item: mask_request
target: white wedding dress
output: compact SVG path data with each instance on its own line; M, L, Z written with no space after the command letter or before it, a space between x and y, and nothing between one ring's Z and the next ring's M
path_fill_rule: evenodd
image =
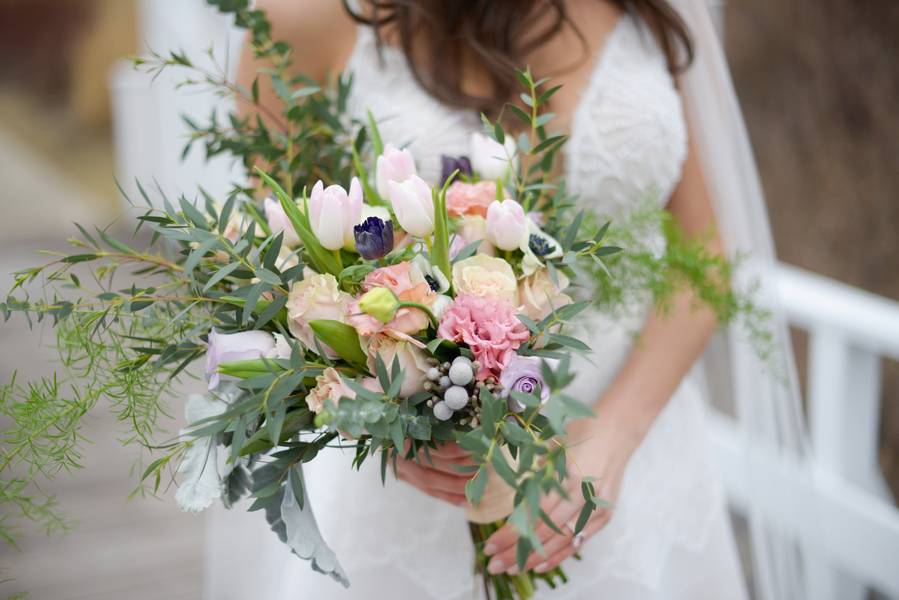
M427 497L412 487L389 478L382 487L375 458L357 473L350 470L352 451L331 450L305 467L307 486L323 537L335 552L352 584L348 589L310 569L309 564L292 555L267 528L261 513L215 510L210 530L207 591L208 600L267 600L324 599L458 600L481 597L481 586L472 573L472 548L463 510ZM563 566L571 581L554 591L540 590L536 598L632 600L739 600L747 594L721 492L711 472L703 419L706 388L698 371L689 374L658 418L628 466L612 521L583 545L581 561L569 560ZM687 131L682 104L659 46L641 23L625 15L610 33L577 109L565 155L568 182L586 207L611 218L624 216L651 190L660 191L664 203L678 182L687 150ZM478 115L445 106L427 95L414 80L401 53L385 47L379 59L372 30L362 26L348 68L355 74L350 110L361 117L369 108L378 120L383 139L411 149L423 177L435 181L440 173L440 154L467 154L470 132L481 130ZM629 352L646 310L637 306L633 315L622 322L596 316L589 323L596 365L580 361L573 393L587 403L596 400Z

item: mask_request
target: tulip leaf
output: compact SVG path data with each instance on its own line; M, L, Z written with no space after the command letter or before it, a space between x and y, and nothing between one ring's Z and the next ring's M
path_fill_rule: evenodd
M381 136L375 119L370 111L367 111L367 119L375 158L383 154L384 148Z
M366 362L366 357L361 347L358 335L353 327L339 321L331 320L313 320L308 323L320 341L332 349L342 358L351 364L365 368Z
M351 149L354 168L363 188L364 196L369 204L379 205L383 205L384 201L371 186L367 172L363 165L356 147L352 145Z
M338 276L342 269L335 256L321 245L310 228L306 219L294 202L277 182L271 177L258 167L255 167L256 172L275 194L297 234L307 251L316 270L320 273L328 273Z
M442 190L432 192L434 205L434 228L433 243L430 254L431 263L436 268L441 270L447 279L451 280L452 273L450 263L448 220L445 197L446 189L453 177L449 177Z

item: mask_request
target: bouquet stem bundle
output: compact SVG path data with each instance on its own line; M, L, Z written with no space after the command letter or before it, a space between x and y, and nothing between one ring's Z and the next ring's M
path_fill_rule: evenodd
M488 573L487 568L490 558L483 551L486 541L507 522L503 521L486 524L468 523L475 551L475 571L483 578L485 594L490 600L527 600L533 597L537 588L537 582L542 582L552 589L569 581L561 567L556 567L544 573L537 573L533 571L527 571L513 575Z

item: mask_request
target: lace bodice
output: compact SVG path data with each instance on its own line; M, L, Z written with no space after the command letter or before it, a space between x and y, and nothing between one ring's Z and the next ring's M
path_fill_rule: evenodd
M677 182L686 153L687 137L680 99L667 68L664 55L649 32L631 17L622 17L607 38L573 117L570 138L565 150L565 166L570 188L581 196L583 204L607 216L618 215L649 194L665 203ZM401 52L387 45L378 53L373 32L369 28L360 27L356 45L346 68L354 73L354 83L349 105L350 113L362 118L368 109L377 118L382 137L395 145L410 147L423 178L433 181L440 175L440 154L467 154L470 133L481 129L479 117L470 111L448 107L432 97L417 84Z

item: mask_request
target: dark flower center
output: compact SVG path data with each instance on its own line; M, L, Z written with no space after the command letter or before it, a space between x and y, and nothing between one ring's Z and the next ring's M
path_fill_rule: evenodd
M439 289L439 283L435 277L427 273L424 278L428 284L432 291L437 292Z
M553 251L553 248L547 240L535 234L530 234L528 244L531 251L538 257L543 257L549 254Z

